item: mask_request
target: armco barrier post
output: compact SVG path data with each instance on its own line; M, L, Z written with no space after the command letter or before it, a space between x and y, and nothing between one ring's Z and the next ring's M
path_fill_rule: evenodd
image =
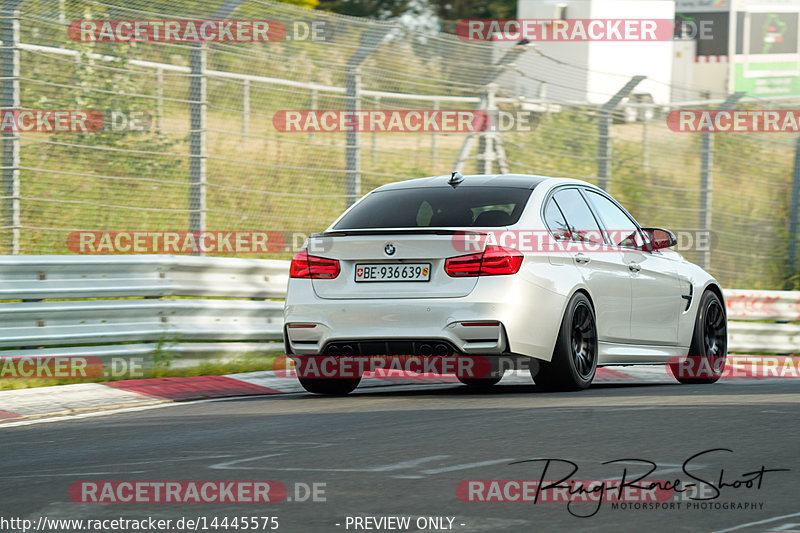
M4 111L16 111L20 106L20 90L19 7L22 0L3 0L0 10L0 39L3 43L0 47L0 63L3 67L0 71L2 88L0 96L0 108ZM8 252L14 255L19 254L20 210L20 158L19 133L15 131L2 131L2 160L0 164L2 170L3 224L10 234Z
M612 146L610 134L612 114L613 110L618 106L622 99L629 95L633 90L646 76L639 75L633 77L613 96L606 103L601 106L598 119L598 147L597 152L598 184L603 190L608 191L610 186L611 172L611 162Z

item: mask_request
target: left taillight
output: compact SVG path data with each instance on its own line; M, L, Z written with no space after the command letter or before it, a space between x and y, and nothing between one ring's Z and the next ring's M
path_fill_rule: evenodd
M306 249L301 249L292 259L290 265L290 278L334 279L340 274L340 266L338 260L308 255Z
M484 253L464 255L447 259L445 263L445 272L452 277L469 277L499 275L508 275L518 273L523 260L523 254L514 249L497 246L487 246Z

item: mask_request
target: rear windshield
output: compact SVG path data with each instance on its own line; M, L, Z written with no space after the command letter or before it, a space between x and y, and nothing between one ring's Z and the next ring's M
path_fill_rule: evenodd
M371 193L349 212L333 227L337 230L381 228L434 227L495 227L511 225L517 222L531 193L532 189L470 186L457 188L432 187L388 190Z

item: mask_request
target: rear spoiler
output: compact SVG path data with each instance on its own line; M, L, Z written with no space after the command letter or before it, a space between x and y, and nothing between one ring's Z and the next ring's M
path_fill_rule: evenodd
M414 228L398 229L390 229L377 228L373 229L345 230L326 232L311 235L309 238L342 237L347 236L370 236L393 235L421 234L438 235L473 234L484 234L486 231L480 231L464 229L418 229Z

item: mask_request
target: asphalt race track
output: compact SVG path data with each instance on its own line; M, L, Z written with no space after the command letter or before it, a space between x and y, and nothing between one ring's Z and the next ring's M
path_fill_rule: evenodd
M278 516L279 532L392 531L355 518L409 517L412 531L504 532L559 531L731 531L754 532L800 531L800 383L797 379L733 380L712 385L646 384L599 384L582 393L545 393L528 384L502 384L480 394L459 385L413 385L360 390L346 398L324 398L302 393L189 403L98 417L0 428L3 455L0 491L4 516L90 519L203 517ZM626 467L628 477L645 472L645 459L658 465L645 479L693 481L682 469L721 488L718 497L697 503L684 496L674 496L675 509L612 509L612 502L567 504L563 502L465 502L458 499L455 489L462 480L539 480L544 462L518 462L538 458L569 460L579 467L572 479L618 479ZM109 480L276 480L287 486L289 501L266 504L124 504L74 503L67 492L73 482ZM567 463L553 461L545 479L566 471ZM307 498L304 487L319 483L317 501ZM753 480L760 468L789 470L760 474L761 488ZM442 526L424 519L416 526L419 517L443 517Z

